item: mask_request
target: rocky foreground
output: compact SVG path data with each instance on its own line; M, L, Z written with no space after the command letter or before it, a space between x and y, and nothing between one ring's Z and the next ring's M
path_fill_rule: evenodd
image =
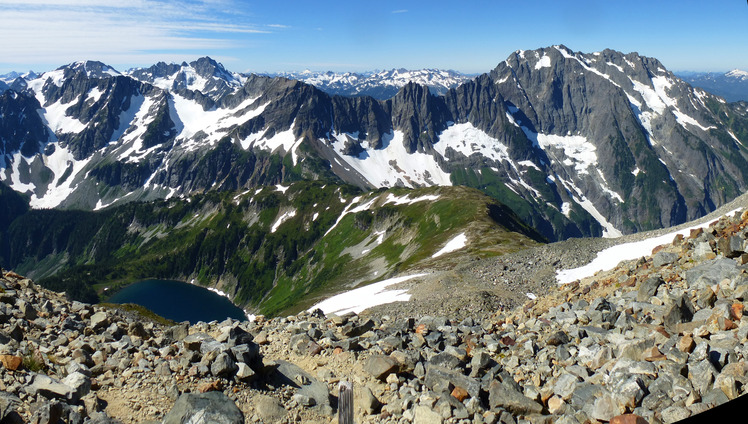
M165 325L126 311L68 301L64 294L52 293L11 272L3 272L0 281L0 423L151 423L337 422L339 381L354 382L355 422L416 423L499 423L676 422L742 396L747 389L748 317L742 316L748 295L748 212L743 212L656 248L651 256L623 264L612 271L566 285L531 302L478 321L469 316L394 318L386 316L324 316L318 312L267 320Z

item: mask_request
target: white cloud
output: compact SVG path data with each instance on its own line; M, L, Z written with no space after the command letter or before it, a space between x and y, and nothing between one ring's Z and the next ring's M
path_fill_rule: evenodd
M241 44L238 38L271 31L280 27L252 24L233 0L193 0L181 2L157 0L31 0L0 0L0 39L3 45L2 63L27 65L56 63L61 64L83 59L107 60L111 63L125 63L129 60L154 56L161 58L181 52L211 51L234 48Z

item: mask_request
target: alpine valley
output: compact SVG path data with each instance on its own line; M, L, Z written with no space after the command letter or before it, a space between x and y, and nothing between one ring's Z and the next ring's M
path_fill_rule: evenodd
M748 102L729 103L676 77L656 59L608 50L587 55L556 45L532 51L517 51L489 72L442 91L409 81L390 98L336 95L292 78L234 74L208 57L190 63L157 65L121 73L100 62L77 62L43 74L14 75L0 96L0 179L5 185L0 212L0 264L92 301L96 296L90 283L107 284L147 277L174 278L218 285L243 307L272 314L294 307L304 295L320 294L434 263L433 255L453 238L466 234L471 252L483 256L518 250L540 242L592 236L612 237L676 225L703 216L746 191L748 184Z

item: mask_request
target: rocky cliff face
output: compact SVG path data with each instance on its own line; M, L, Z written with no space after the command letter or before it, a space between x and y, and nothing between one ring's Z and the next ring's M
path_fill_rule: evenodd
M575 53L561 45L533 51L517 51L491 71L436 97L423 85L408 82L389 100L332 96L296 80L256 76L238 77L208 58L181 65L159 64L123 75L100 63L89 62L70 65L28 81L24 90L4 92L1 106L12 118L3 120L0 177L16 190L30 194L33 207L73 207L93 209L116 203L184 195L215 189L229 189L305 179L338 180L369 188L466 184L502 201L551 240L590 235L613 236L677 224L706 213L743 192L748 184L748 109L744 103L731 103L683 83L654 59L607 50L592 54Z

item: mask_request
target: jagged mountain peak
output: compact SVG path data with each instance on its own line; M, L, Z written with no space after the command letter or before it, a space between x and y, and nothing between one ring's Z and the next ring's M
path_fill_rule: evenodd
M562 44L531 50L517 50L497 66L494 71L500 71L507 66L514 68L525 66L538 70L571 64L601 74L610 74L607 69L614 68L620 73L630 76L635 76L645 70L652 76L668 74L663 64L657 59L639 55L635 52L625 53L610 49L590 53L576 52Z
M232 79L233 75L225 69L225 68L222 64L207 56L198 59L189 63L200 75L205 77L212 76L228 79Z
M163 89L172 91L189 90L201 93L215 100L226 95L235 92L247 79L239 74L230 72L220 63L209 57L205 56L190 62L183 62L179 64L160 62L148 68L135 68L127 71L127 75L140 81L149 83Z
M77 72L83 72L90 78L105 78L122 75L116 69L99 61L89 60L79 61L58 68L58 70Z

